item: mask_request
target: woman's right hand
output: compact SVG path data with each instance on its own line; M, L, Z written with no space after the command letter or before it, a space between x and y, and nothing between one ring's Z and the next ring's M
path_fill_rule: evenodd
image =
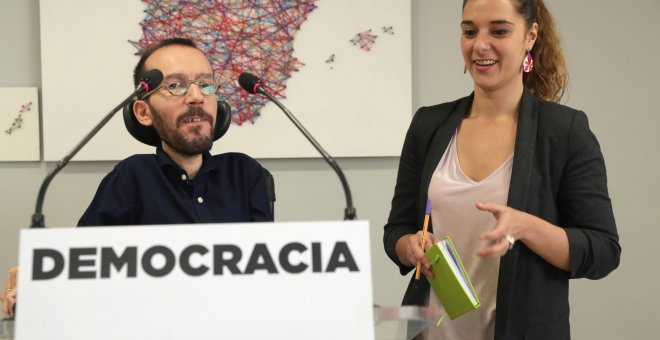
M429 249L434 244L438 241L432 233L427 233L427 238L424 247L424 252L422 249L423 232L421 230L414 234L408 234L401 237L396 244L396 251L400 262L404 265L412 267L416 267L419 260L421 267L422 274L431 277L434 275L432 271L430 263L424 255L425 251Z
M18 267L12 267L9 272L9 276L7 280L1 295L0 295L2 302L2 317L14 317L13 308L16 302L17 290L17 283Z

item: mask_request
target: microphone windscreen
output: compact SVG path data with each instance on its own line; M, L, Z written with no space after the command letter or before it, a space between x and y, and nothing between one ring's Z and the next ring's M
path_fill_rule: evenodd
M261 80L256 76L248 72L244 72L240 74L238 80L239 84L243 89L249 93L253 94L257 93L258 87L262 85Z
M140 84L144 83L145 88L145 92L151 91L159 86L163 79L163 75L161 71L157 69L153 69L146 72L139 82Z

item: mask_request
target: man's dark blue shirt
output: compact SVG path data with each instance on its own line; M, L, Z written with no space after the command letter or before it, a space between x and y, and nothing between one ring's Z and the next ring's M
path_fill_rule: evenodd
M120 162L102 181L92 202L78 222L79 226L135 225L154 224L178 224L265 221L273 221L273 215L268 197L264 170L258 162L246 155L238 153L227 153L213 156L207 152L203 156L203 165L194 179L189 179L186 171L172 161L159 146L155 154L134 155Z

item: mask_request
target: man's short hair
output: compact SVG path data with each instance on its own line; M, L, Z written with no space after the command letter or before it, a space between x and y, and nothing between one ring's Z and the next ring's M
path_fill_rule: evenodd
M161 48L172 45L179 45L188 46L193 48L197 48L196 44L192 40L185 38L174 37L161 40L150 46L144 50L134 70L133 76L134 86L137 87L140 80L143 76L146 71L144 65L146 61L153 53Z

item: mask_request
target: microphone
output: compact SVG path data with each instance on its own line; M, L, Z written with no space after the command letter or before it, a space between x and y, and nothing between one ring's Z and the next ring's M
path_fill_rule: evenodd
M83 139L73 150L57 163L56 167L47 175L41 185L37 199L35 211L32 217L32 223L30 228L44 228L45 224L44 217L42 213L43 203L46 191L48 186L56 174L65 167L68 163L83 146L87 144L96 133L111 119L113 115L129 102L136 98L141 99L143 95L159 86L163 79L163 75L161 71L157 69L153 69L146 72L140 80L136 89L123 101L103 118Z
M246 72L242 72L239 76L238 81L240 86L246 91L251 94L260 93L266 95L265 90L263 90L263 85L261 80L256 76L250 73Z
M153 69L146 72L140 80L136 89L128 98L130 98L133 96L137 96L138 99L142 99L145 94L155 89L159 86L163 79L163 75L161 71L157 69Z
M247 72L242 72L238 79L239 85L246 91L251 94L261 94L265 96L279 107L321 155L324 159L336 173L340 180L346 197L346 207L344 216L344 220L354 220L357 218L355 209L353 206L352 197L348 183L341 169L332 156L329 155L288 109L282 104L271 94L265 89L262 81L256 76Z

